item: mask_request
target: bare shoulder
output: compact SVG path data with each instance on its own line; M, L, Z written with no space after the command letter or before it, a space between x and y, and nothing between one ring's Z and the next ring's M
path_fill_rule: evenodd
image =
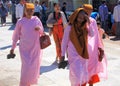
M105 32L103 28L98 29L103 33Z

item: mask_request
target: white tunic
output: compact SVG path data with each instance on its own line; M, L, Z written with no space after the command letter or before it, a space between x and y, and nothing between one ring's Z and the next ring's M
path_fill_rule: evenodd
M23 13L24 7L23 5L19 3L20 4L16 5L16 18L22 18L23 17Z
M120 15L119 17L120 13L120 5L118 5L114 7L113 17L115 21L116 22L120 22Z

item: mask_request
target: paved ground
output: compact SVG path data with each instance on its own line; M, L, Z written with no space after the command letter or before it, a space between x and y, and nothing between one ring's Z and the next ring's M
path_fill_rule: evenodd
M16 55L17 55L15 59L6 59L6 55L8 54L11 47L11 38L13 31L13 27L15 26L11 26L10 20L9 18L6 20L10 22L8 22L6 27L0 27L0 86L18 86L19 82L20 74L20 69L21 65L19 53L18 46L15 50ZM55 47L52 36L51 38L52 42L52 45L44 50L43 51L43 55L42 62L40 70L41 70L39 82L39 86L70 86L69 77L69 70L68 68L64 69L58 69L56 63L54 63L55 57ZM94 85L96 86L120 86L120 67L119 69L120 63L120 40L112 41L114 40L105 39L107 40L104 40L105 47L105 51L107 56L108 64L108 79L97 84ZM114 37L112 36L109 38L111 39Z

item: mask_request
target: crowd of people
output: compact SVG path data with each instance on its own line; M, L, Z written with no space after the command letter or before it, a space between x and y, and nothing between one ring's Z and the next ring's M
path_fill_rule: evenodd
M93 86L95 83L99 82L103 79L107 79L107 61L104 49L104 45L102 40L103 36L103 33L107 37L109 38L107 34L104 32L107 32L107 28L108 28L106 23L108 19L108 10L107 6L104 0L99 8L99 18L95 18L97 17L92 15L91 14L94 9L91 4L83 4L83 6L79 8L78 8L71 14L69 18L67 17L66 12L66 2L63 3L63 6L61 10L59 3L55 3L53 4L54 10L49 15L47 19L46 12L47 8L45 2L44 2L40 5L38 1L35 1L35 4L27 2L24 0L20 0L20 3L15 6L15 13L12 14L16 15L16 24L13 35L12 40L12 47L10 51L10 54L14 54L14 52L18 39L19 41L19 48L22 65L21 68L21 72L20 85L18 86L31 86L35 84L37 84L39 76L40 70L40 64L42 60L42 50L40 46L40 42L39 40L40 36L44 35L44 25L48 25L46 26L49 27L50 31L50 35L53 35L54 40L56 48L56 60L55 60L58 64L58 66L61 65L59 68L63 68L64 63L66 57L68 60L71 86L85 86L89 83L89 86ZM115 19L116 27L116 36L119 37L120 35L120 30L119 25L120 27L119 16L119 10L120 0L119 0L118 5L114 8L113 17ZM0 13L3 13L3 7L1 10L2 4L0 8ZM4 15L7 16L7 11L4 10ZM1 22L5 21L4 17Z

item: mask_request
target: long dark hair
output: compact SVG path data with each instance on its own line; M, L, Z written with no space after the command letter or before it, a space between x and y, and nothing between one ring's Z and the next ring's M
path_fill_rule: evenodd
M57 19L56 17L56 12L54 10L53 14L53 18L56 20L59 20L61 17L61 13L59 11ZM54 3L53 6L54 7L57 5L59 5L59 3Z
M84 21L81 23L81 27L83 27L87 22L90 23L90 21L88 16L85 11L81 10L78 14L75 20L75 23L77 23L77 20L79 13L83 13L84 17Z

